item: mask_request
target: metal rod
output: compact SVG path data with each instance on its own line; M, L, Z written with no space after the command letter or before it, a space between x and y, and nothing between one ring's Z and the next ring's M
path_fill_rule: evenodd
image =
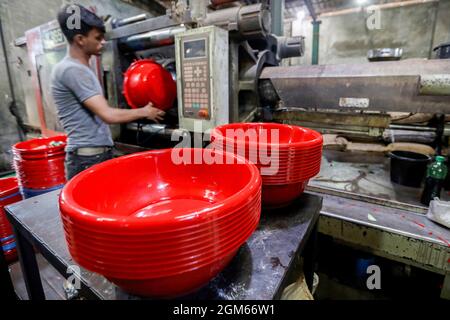
M165 46L174 44L175 35L186 31L187 30L185 26L177 26L160 30L152 31L145 33L131 36L120 40L119 43L119 48L124 51L135 51L146 50L152 48Z
M430 41L430 45L428 58L431 59L432 59L435 38L438 15L440 4L441 3L440 1L435 4L435 8L433 18L432 32Z
M388 127L391 129L400 129L405 130L424 131L428 131L435 132L436 130L436 128L428 127L416 126L402 125L392 124Z
M273 1L271 2L272 24L272 33L278 36L282 36L284 33L284 22L283 24L284 18L284 0L281 0L277 1Z
M146 14L141 14L139 15L138 15L120 20L116 22L117 27L119 27L134 23L146 20L148 17L148 15Z
M305 5L306 5L311 17L312 17L313 21L315 21L317 20L317 16L315 12L314 6L312 4L311 0L304 0Z
M320 27L321 21L313 20L312 25L313 23L313 37L312 56L312 64L314 65L318 65L319 63L319 49L320 31Z
M413 205L407 203L370 196L365 195L326 187L314 185L309 184L306 188L307 191L320 195L323 194L345 198L360 201L370 203L387 207L404 210L410 211L417 214L427 214L427 208L423 206L419 206Z

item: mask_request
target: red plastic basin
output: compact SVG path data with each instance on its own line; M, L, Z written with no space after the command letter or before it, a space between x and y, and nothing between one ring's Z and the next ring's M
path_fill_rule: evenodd
M67 136L57 136L48 138L38 138L18 143L13 146L13 165L17 174L19 185L24 188L35 190L43 190L52 188L66 183L64 162L65 156L65 151Z
M0 250L3 250L7 263L10 264L16 262L18 258L17 253L13 231L4 211L4 207L22 200L22 197L19 190L17 179L12 177L13 178L0 179Z
M64 154L64 150L66 146L67 138L66 136L54 136L56 137L44 138L39 138L33 139L15 144L12 149L14 155L22 159L40 159L47 158Z
M158 289L151 284L159 278L188 277L203 279L187 286L182 292L193 290L211 279L211 273L205 273L205 268L221 270L220 262L238 249L255 230L259 222L261 207L261 177L257 168L242 158L230 155L235 160L235 164L213 164L178 163L172 150L161 150L132 155L108 161L90 168L73 179L63 188L59 201L66 238L71 255L81 266L115 280L127 291L153 296L165 296L167 292L158 293ZM183 149L192 163L195 152L203 156L217 155L226 158L226 153L200 149ZM137 291L120 280L138 279L147 285ZM171 288L172 294L179 295L179 289Z
M236 254L236 252L232 252L226 256L210 263L198 269L187 272L174 276L163 277L151 279L141 279L133 280L127 279L109 278L109 280L128 292L138 296L145 296L163 298L174 298L192 293L200 289L207 284L227 266Z
M171 161L171 150L162 150L142 153L111 160L93 167L80 174L63 188L60 198L61 213L73 219L96 226L101 225L101 229L114 232L123 230L148 232L170 230L189 226L215 218L246 201L260 189L261 179L257 168L244 160L233 156L239 163L234 165L176 164ZM208 150L200 150L201 154L212 153Z
M236 123L234 124L229 124L217 127L211 133L212 141L219 138L219 141L225 141L226 144L244 144L250 147L255 146L257 151L259 147L266 147L269 149L275 145L280 150L299 150L313 148L323 144L323 139L321 134L313 130L297 126L293 126L274 123ZM272 141L272 131L278 131L278 142ZM249 138L256 136L249 133L256 133L257 140L252 140ZM240 131L247 134L242 135L236 134Z
M155 107L166 111L172 107L176 98L177 92L176 84L171 75L171 74L160 65L152 60L145 59L134 62L125 73L124 82L123 84L124 92L123 92L128 104L132 108L138 108L143 107L151 101Z
M308 180L320 172L323 142L322 135L316 131L301 127L272 123L238 123L220 126L214 129L211 134L211 149L226 150L245 157L259 168L263 179L263 192L262 199L264 207L280 207L290 203L303 192Z
M279 208L284 207L290 204L303 193L308 183L308 181L298 183L279 185L263 185L262 200L264 204L264 207L270 209L275 208Z
M255 211L260 210L260 203L253 209L256 214L240 221L233 226L223 226L219 229L212 228L203 234L190 235L186 235L183 240L174 242L169 238L163 243L150 239L147 241L142 240L128 241L124 241L121 239L116 239L109 242L105 240L90 236L87 233L72 229L70 230L65 229L67 238L73 243L72 248L75 251L81 251L82 255L91 257L98 261L118 263L122 261L127 261L128 265L132 261L140 261L139 266L146 261L159 263L159 260L178 258L176 259L186 258L193 259L196 254L207 255L211 252L216 252L221 250L229 244L241 243L242 239L247 237L245 230L250 229L251 233L258 224L261 215Z

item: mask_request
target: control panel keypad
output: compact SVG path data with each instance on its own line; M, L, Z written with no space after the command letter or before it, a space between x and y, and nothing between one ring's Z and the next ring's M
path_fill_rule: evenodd
M183 87L184 113L185 117L193 118L203 120L209 120L211 115L210 108L209 83L208 59L196 59L194 60L183 60L183 79L184 89Z

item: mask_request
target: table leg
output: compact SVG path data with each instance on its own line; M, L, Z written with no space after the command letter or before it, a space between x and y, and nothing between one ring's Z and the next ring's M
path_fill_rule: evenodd
M40 276L39 269L36 258L34 249L31 243L24 237L21 234L15 227L14 231L16 239L20 262L21 267L27 291L30 300L45 300L45 295L42 284Z
M450 272L447 272L445 276L444 281L443 287L441 291L441 298L443 299L450 300Z
M17 300L17 296L15 292L14 286L11 279L7 262L2 249L0 245L0 276L1 290L0 295L2 299L9 300Z
M317 221L314 227L306 244L305 252L304 257L304 270L305 280L307 285L312 293L313 285L314 273L316 269L316 263L318 243L318 223Z

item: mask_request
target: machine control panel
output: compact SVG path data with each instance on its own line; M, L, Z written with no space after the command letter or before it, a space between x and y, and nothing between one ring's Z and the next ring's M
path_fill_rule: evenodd
M209 82L210 78L209 65L208 41L207 37L202 39L190 40L185 40L183 43L183 71L182 69L183 88L184 116L189 118L203 120L210 120L211 111L210 98L210 87Z
M177 87L179 103L179 112L180 128L194 132L204 131L229 122L228 89L228 62L229 58L228 51L228 32L215 26L207 27L189 30L176 36L176 59L178 76L177 81Z

